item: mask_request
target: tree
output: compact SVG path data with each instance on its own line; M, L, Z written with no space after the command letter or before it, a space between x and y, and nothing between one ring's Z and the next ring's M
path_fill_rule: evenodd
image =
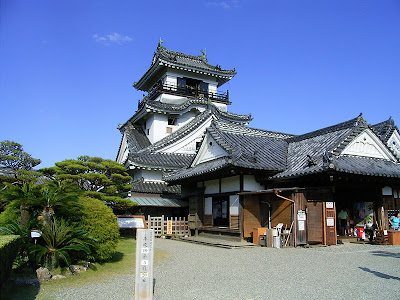
M0 167L10 168L13 172L15 179L20 179L23 181L28 181L34 179L31 177L37 174L31 171L33 168L41 163L41 160L33 158L31 155L23 151L23 148L21 144L8 140L0 142Z
M0 198L2 201L13 202L17 203L20 207L21 217L21 227L26 230L26 225L30 217L30 209L33 203L36 203L40 201L41 194L40 190L40 186L35 185L31 182L22 184L22 186L8 183L6 183L6 187L0 191Z
M34 252L37 252L37 260L42 262L50 270L59 266L59 262L63 261L66 265L70 265L70 251L83 251L88 255L91 251L89 246L93 246L93 240L88 235L86 230L69 225L67 221L60 219L60 221L56 220L42 226L42 237L44 241L44 245L40 244L34 248Z
M132 187L128 184L132 179L126 172L124 166L114 161L97 157L81 156L76 159L70 159L55 163L55 167L38 170L47 176L62 181L73 182L79 186L81 190L85 191L87 195L104 201L110 205L116 207L130 207L136 204L128 200L124 199L125 193L129 191Z

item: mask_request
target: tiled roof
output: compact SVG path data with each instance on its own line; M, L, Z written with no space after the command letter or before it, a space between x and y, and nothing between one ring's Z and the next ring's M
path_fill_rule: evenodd
M287 169L275 175L271 178L277 179L295 177L321 172L330 169L338 171L359 174L371 174L383 176L392 176L393 171L397 169L400 176L400 170L397 163L392 162L381 159L374 159L358 156L339 156L348 144L358 135L364 130L371 127L360 115L356 118L342 123L288 139L289 144Z
M210 122L210 118L220 120L224 120L226 124L233 122L241 123L245 121L249 121L250 116L244 117L240 115L225 112L221 112L214 104L208 104L207 109L200 113L195 118L166 137L153 144L150 143L144 133L139 126L127 125L126 129L128 141L129 152L128 159L130 164L139 167L144 167L149 166L153 168L159 168L165 170L170 170L189 166L195 155L193 154L186 154L166 153L162 152L162 149L184 138L190 133L206 122Z
M168 182L172 182L206 174L211 173L224 168L228 166L232 165L232 160L227 157L220 158L197 165L194 167L181 169L175 172L167 173L162 178Z
M207 130L217 143L229 153L234 165L249 168L269 170L283 170L286 165L286 152L287 144L284 138L293 137L291 135L251 128L240 125L232 124L220 121L215 121Z
M288 144L287 161L286 170L274 176L276 178L298 176L317 172L323 169L324 164L323 160L325 156L332 155L331 151L335 151L337 153L348 144L343 141L350 142L352 138L359 132L355 130L355 124L360 125L364 125L364 122L358 122L354 119L352 120L302 135L287 139Z
M287 144L284 138L292 137L292 135L256 129L220 121L214 121L207 131L214 139L228 154L228 156L199 164L191 168L182 169L163 176L166 181L171 182L214 172L223 168L230 166L234 166L244 168L266 170L278 172L284 169L286 165L286 152Z
M193 159L195 155L170 153L156 152L145 151L140 153L131 153L128 155L128 159L131 165L144 168L148 167L157 168L164 170L170 170L184 167L188 166Z
M176 185L168 186L167 183L163 182L146 181L145 182L143 178L131 182L132 187L133 187L132 191L134 192L141 193L162 194L179 194L181 193L181 189L180 185Z
M118 127L122 130L127 126L134 123L140 119L149 112L158 113L173 113L171 114L181 113L185 112L185 111L197 106L201 107L207 110L212 110L213 113L220 118L225 119L231 122L242 124L247 124L253 119L250 114L243 115L230 112L224 112L217 108L214 104L207 101L207 100L195 98L193 99L189 99L181 104L177 104L165 103L158 101L144 99L141 106L138 110L128 121Z
M344 148L357 136L366 129L372 129L360 114L357 118L299 136L261 130L215 120L207 131L228 154L227 156L203 163L190 168L179 170L164 176L166 182L177 182L181 180L206 174L230 166L235 166L250 169L259 169L277 173L270 179L279 179L303 176L331 170L362 175L400 177L400 164L396 162L373 158L341 155Z
M355 156L340 156L340 157L333 159L332 162L335 170L341 172L356 174L372 176L395 177L400 178L400 164L391 162L387 160L374 158Z
M172 198L158 197L129 197L127 199L138 204L138 206L142 206L161 207L186 207L188 206L188 202Z
M389 119L383 122L373 125L372 127L375 131L381 138L381 139L387 143L389 139L392 135L395 130L396 130L400 133L399 129L398 128L395 124L394 120L390 117Z
M151 144L141 126L134 125L130 125L125 131L129 149L131 153L132 152L139 151L151 145Z
M139 81L134 83L134 87L137 89L146 91L150 86L148 82L150 78L162 68L167 68L180 69L191 72L194 72L210 76L216 77L219 86L230 80L237 72L233 69L231 70L223 69L218 65L210 65L205 54L196 56L182 53L166 49L165 47L159 44L153 56L152 64L148 70Z

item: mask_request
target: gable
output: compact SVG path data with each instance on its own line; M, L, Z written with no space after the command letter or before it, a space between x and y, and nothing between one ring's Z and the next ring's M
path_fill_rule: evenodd
M400 159L400 136L397 130L396 129L390 137L388 141L388 146L395 154L398 159Z
M158 150L157 152L173 153L184 154L195 154L197 149L196 148L196 143L201 141L205 131L210 125L213 117L209 117L208 119L199 126L193 130L189 132L182 138L178 140L174 143Z
M119 150L118 152L116 161L119 163L123 164L127 158L129 153L127 141L126 134L124 131L123 135Z
M396 161L396 160L389 150L388 150L386 146L370 129L366 129L351 141L345 148L340 155L345 155L362 156L367 157L378 158L387 160Z
M192 167L193 167L199 164L219 158L228 156L228 154L212 137L208 134L207 134L203 141L198 153L196 157L191 166Z

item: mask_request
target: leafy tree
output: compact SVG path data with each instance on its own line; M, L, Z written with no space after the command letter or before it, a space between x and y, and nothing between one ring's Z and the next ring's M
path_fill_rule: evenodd
M23 151L23 148L21 144L8 140L0 142L0 167L10 168L12 170L14 178L24 182L34 180L39 173L32 171L33 168L41 163L41 160L33 158L31 155Z
M124 194L132 188L128 183L133 179L127 174L124 166L114 161L97 157L81 156L76 159L70 159L55 163L55 167L41 169L40 172L47 176L57 180L73 182L79 186L81 190L85 191L88 196L102 200L108 204L115 207L130 207L136 204L128 200L124 199Z

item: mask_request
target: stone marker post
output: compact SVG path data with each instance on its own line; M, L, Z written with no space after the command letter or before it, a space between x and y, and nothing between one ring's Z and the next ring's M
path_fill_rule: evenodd
M149 300L153 299L153 269L154 247L154 229L137 229L136 242L136 261L135 284L135 300Z

